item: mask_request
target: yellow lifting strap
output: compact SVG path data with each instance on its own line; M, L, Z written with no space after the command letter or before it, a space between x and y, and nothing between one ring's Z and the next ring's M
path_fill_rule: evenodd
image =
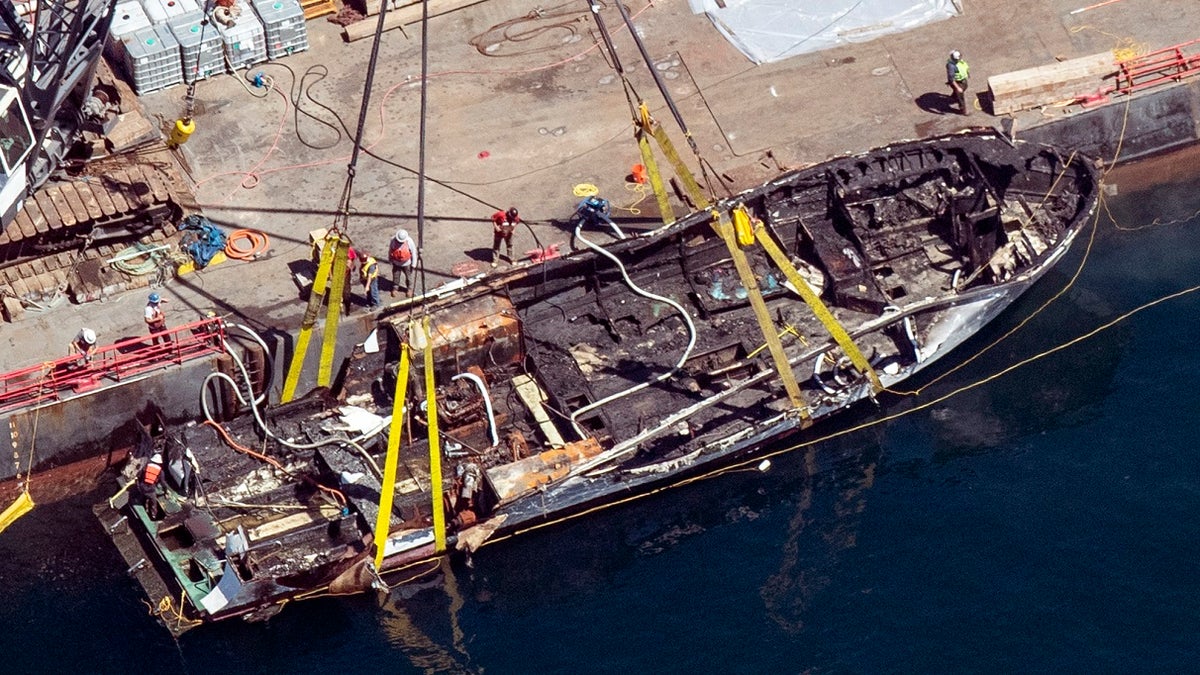
M337 336L347 278L347 262L349 246L349 239L339 236L335 242L336 246L330 280L331 286L328 298L325 324L317 378L317 386L329 386L332 381L333 364L337 341Z
M802 418L809 418L808 407L803 398L779 336L771 319L768 309L759 289L757 281L746 256L736 242L733 224L720 211L714 211L714 227L725 242L741 281L748 293L749 300L789 399L794 408L800 411Z
M401 356L394 393L394 397L385 464L382 479L382 487L374 535L374 540L376 545L375 562L376 571L380 569L383 562L389 531L399 459L401 437L404 424L405 403L409 376L409 344L405 341L401 346Z
M27 489L8 507L0 514L0 532L2 532L24 515L31 511L35 505Z
M756 239L808 305L813 313L822 323L858 370L869 378L875 391L879 391L883 388L878 375L844 328L799 274L788 258L771 237L761 222L755 222L754 235Z
M326 242L319 261L318 268L309 297L305 313L303 317L294 352L284 384L280 401L287 402L294 398L304 363L313 328L316 323L321 304L326 296L326 289L336 253L339 248L337 239L329 238Z
M661 174L646 135L640 129L637 134L638 143L644 165L647 171L647 176L655 196L664 225L668 225L675 222L676 218L663 183Z
M438 426L432 338L429 331L430 323L429 317L425 317L421 328L424 339L424 363L427 407L432 509L436 554L446 551L445 520L442 480L440 439Z
M707 208L711 203L687 166L681 159L662 126L653 120L648 111L646 104L642 102L639 107L639 118L638 122L641 127L640 136L648 135L653 137L657 143L683 185L687 193L693 201L697 209Z

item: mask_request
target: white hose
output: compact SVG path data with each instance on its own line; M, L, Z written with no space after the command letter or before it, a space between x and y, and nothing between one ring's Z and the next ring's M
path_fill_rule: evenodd
M484 399L486 412L489 424L489 429L492 440L492 447L498 446L499 441L493 409L489 393L483 380L473 373L464 372L456 375L451 378L451 382L461 378L467 379L475 384Z
M677 310L688 328L689 342L681 357L673 368L650 381L642 382L630 388L613 394L581 408L570 415L570 421L577 434L584 440L588 437L576 421L578 416L663 381L673 377L685 364L694 348L697 340L697 332L694 322L684 307L670 298L652 293L636 285L630 278L623 263L613 254L582 236L582 222L575 228L575 237L589 248L606 257L616 264L626 284L637 294L652 300L664 302Z
M226 326L238 329L245 333L249 337L259 344L262 348L265 361L265 372L273 375L274 371L273 359L268 346L258 333L249 327L242 324L232 323L226 322ZM264 386L264 391L270 387Z
M370 466L379 475L383 475L374 460L360 442L374 436L387 425L381 425L373 431L365 432L354 438L330 438L307 444L298 444L279 437L268 428L258 409L258 402L252 398L248 400L242 396L236 382L230 377L222 373L213 373L205 379L205 384L215 376L228 380L234 384L238 400L251 408L255 421L266 436L287 447L299 450L307 450L334 444L348 445L356 449L367 459ZM228 343L222 338L222 345L232 358L240 371L249 393L253 394L247 369L241 359L230 348ZM207 404L207 386L201 389L201 404L207 421L217 423L212 417Z

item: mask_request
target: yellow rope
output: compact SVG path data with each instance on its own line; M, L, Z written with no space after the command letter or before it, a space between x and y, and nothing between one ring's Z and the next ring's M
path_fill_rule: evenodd
M599 189L596 185L588 183L582 183L574 186L573 191L574 196L583 198L593 196L599 194Z
M174 620L174 625L169 627L176 631L185 626L189 628L201 625L202 621L185 617L183 611L185 596L185 592L181 590L178 610L175 608L172 596L163 596L159 601L157 607L152 606L149 602L142 601L147 605L148 613L161 619L166 623L170 620Z
M432 559L427 559L411 563L403 567L388 571L389 574L421 564L428 563L433 563L431 567L408 577L404 579L388 585L389 590L393 589L421 578L439 569L441 562L439 557Z
M18 456L16 452L16 446L14 442L14 467L19 473L15 476L22 488L21 494L7 507L0 514L0 534L4 531L21 517L29 513L35 506L30 490L32 479L32 466L34 461L38 426L42 406L38 406L35 410L33 426L31 431L29 451L23 481L19 472ZM53 366L48 362L43 362L43 369L38 382L39 391L50 373Z
M625 188L627 192L631 192L637 195L637 199L627 206L614 206L613 208L624 211L636 216L641 214L641 210L636 206L647 199L648 193L646 185L634 182L625 182Z
M1112 50L1117 61L1125 61L1148 52L1146 44L1137 42L1131 37L1117 35L1103 30L1089 24L1071 27L1068 31L1073 34L1088 30L1096 32L1113 39L1114 43Z

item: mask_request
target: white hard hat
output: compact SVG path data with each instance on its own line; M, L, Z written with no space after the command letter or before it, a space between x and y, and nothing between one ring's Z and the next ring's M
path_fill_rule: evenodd
M954 60L958 60L961 58L961 54L958 50L954 50L950 52L950 58Z
M394 238L398 241L403 241L408 238L408 234L406 230L400 229L395 233Z
M83 328L81 332L84 341L88 344L95 344L97 338L96 334L92 329L88 328Z

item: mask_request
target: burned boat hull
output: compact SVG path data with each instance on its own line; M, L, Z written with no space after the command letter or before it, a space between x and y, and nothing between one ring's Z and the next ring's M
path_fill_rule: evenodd
M780 438L808 444L836 430L837 414L868 398L886 399L905 380L940 360L1002 312L1063 257L1096 208L1100 182L1092 162L1045 147L1009 142L988 131L899 144L796 171L661 228L619 239L580 224L574 231L578 252L421 297L380 323L378 350L358 349L347 367L339 400L310 409L291 407L222 434L215 427L176 444L193 450L203 495L156 489L142 495L144 504L168 504L203 521L187 542L166 541L152 513L129 506L97 507L106 524L127 513L129 561L151 560L160 572L149 593L184 594L187 624L241 614L259 615L289 598L329 589L364 590L381 574L439 554L433 524L444 515L448 539L469 552L497 534L509 533L751 456ZM402 436L387 532L374 531L385 477L382 432L395 411L391 432ZM396 401L402 351L414 345L428 350L437 390L421 392L423 367L413 368L403 411ZM224 456L251 443L283 465L268 482L246 461L228 462ZM431 406L437 410L442 442L432 447L426 431ZM205 602L231 573L238 590ZM381 545L386 555L378 571L366 559ZM425 330L413 318L428 317L429 337L413 339ZM247 546L228 548L233 533ZM438 493L434 475L449 487Z

